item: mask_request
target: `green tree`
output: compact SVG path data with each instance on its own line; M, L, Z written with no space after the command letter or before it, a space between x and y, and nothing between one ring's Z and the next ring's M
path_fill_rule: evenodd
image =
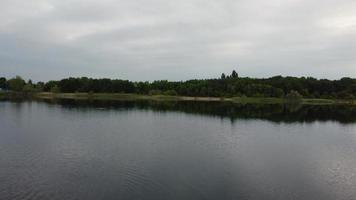
M50 92L53 87L58 86L58 81L49 81L43 85L43 90L46 92Z
M60 92L60 88L56 85L55 85L51 88L50 92L55 93L59 93Z
M231 76L231 78L238 78L238 73L234 70L233 69Z
M226 76L223 72L221 75L221 79L226 79Z
M0 89L4 89L3 90L7 89L7 81L5 77L1 77L0 80Z
M36 88L31 84L26 84L23 88L23 90L21 91L28 93L30 93L37 92Z
M37 82L35 86L36 90L40 91L39 92L44 90L44 82Z
M22 91L25 85L25 81L19 76L15 76L17 77L11 79L8 81L9 87L10 90L17 91Z

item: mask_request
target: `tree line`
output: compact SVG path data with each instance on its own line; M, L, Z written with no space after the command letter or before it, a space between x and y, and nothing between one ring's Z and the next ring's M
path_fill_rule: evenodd
M96 79L84 77L78 78L67 78L57 81L40 82L34 83L30 80L26 81L18 76L8 80L4 77L0 78L0 89L5 90L24 92L55 92L72 93L76 92L97 93L132 93L152 95L172 95L212 97L234 97L238 96L255 97L277 97L300 96L306 98L328 98L351 99L356 98L356 79L348 78L343 78L339 80L318 79L310 77L290 77L276 76L269 78L258 78L240 77L235 70L229 75L222 74L219 78L181 81L173 81L161 80L150 82L135 82L127 80L113 79Z

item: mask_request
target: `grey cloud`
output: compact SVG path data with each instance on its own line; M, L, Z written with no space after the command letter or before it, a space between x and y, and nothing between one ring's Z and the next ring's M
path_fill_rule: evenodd
M349 0L334 1L330 0L275 0L267 1L257 0L253 1L241 0L184 0L180 1L150 0L125 1L121 0L86 1L72 0L31 0L27 1L13 0L0 0L0 76L13 76L17 74L37 80L59 79L70 76L106 77L139 80L165 79L176 80L213 77L236 68L244 76L263 77L277 75L312 76L335 79L345 76L356 76L356 15L356 2Z

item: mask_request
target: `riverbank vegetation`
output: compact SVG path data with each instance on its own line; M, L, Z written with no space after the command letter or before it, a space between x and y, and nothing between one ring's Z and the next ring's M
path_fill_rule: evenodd
M84 77L78 78L68 78L57 81L40 82L34 83L30 80L26 81L19 76L10 79L0 78L0 89L3 91L9 91L34 94L41 97L59 97L94 98L110 99L113 98L137 98L150 99L154 98L165 99L170 98L177 99L194 99L201 98L201 100L219 100L223 99L245 101L262 101L258 99L263 99L268 102L295 101L318 102L314 99L326 99L318 101L323 102L348 101L352 102L356 97L356 79L348 78L344 78L337 80L318 79L310 77L288 77L276 76L269 78L259 78L240 77L235 70L229 75L222 74L219 78L197 80L179 81L172 81L162 80L150 82L135 82L126 80L114 79L96 79Z
M129 94L125 93L61 93L41 92L33 95L34 98L43 99L59 99L82 100L117 100L121 101L140 100L167 101L185 101L218 102L229 102L241 104L295 104L318 105L343 104L356 105L356 100L330 99L290 99L286 98L266 97L260 98L262 97L202 97L180 96L156 95Z

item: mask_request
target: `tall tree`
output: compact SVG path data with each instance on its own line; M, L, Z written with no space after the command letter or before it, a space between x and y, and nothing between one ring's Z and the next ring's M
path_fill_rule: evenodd
M0 80L0 89L4 89L3 90L7 89L7 81L5 77L1 77Z
M226 76L223 72L221 75L221 79L226 79Z
M19 76L15 76L17 77L13 78L8 81L9 87L10 90L17 91L22 91L24 86L25 86L25 81Z
M233 69L231 76L231 78L238 78L238 73L234 70Z

